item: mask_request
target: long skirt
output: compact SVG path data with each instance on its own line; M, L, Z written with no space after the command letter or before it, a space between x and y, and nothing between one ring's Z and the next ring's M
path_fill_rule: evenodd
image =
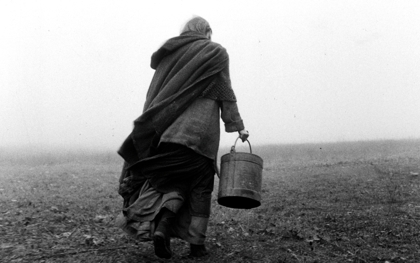
M201 245L205 240L211 205L211 196L214 184L214 165L212 160L197 153L185 146L169 143L161 143L152 157L143 160L137 165L131 169L123 171L125 179L125 186L130 194L126 194L122 213L117 220L117 224L126 232L138 240L143 241L150 240L155 228L157 215L162 208L166 208L177 214L175 222L171 229L171 236L181 238L192 244Z

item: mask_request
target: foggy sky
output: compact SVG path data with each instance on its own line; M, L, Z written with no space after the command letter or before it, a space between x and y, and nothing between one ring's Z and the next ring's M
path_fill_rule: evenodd
M240 112L253 144L278 143L326 142L354 140L420 138L420 1L308 1L176 1L90 1L3 1L0 12L0 146L26 145L35 147L41 145L117 149L132 129L132 123L141 113L147 90L154 71L149 67L151 54L166 40L179 34L184 23L194 15L199 15L208 20L213 30L213 41L223 44L230 56L230 68L232 84L237 97ZM222 128L221 145L232 144L237 135L224 133Z

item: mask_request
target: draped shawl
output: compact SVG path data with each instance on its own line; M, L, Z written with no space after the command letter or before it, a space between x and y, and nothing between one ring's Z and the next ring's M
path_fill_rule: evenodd
M229 64L228 54L222 46L207 39L204 35L197 32L187 31L178 36L170 39L152 55L151 67L156 70L148 91L142 115L135 120L133 130L123 143L118 152L127 163L129 168L150 155L153 150L158 145L160 136L171 123L197 98L205 91L214 86L230 100L235 100L228 75L222 80L215 83L217 74L228 68Z

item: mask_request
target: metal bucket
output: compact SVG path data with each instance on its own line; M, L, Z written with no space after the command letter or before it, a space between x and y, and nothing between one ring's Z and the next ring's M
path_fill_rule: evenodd
M261 203L261 193L262 176L263 162L262 158L252 153L251 143L247 140L250 149L250 153L236 152L235 149L238 137L231 149L230 153L226 154L221 157L221 168L219 184L218 198L218 202L220 205L232 208L247 209L258 207Z

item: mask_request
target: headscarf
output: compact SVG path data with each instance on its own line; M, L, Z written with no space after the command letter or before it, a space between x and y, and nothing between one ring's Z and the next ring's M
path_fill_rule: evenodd
M181 32L182 33L190 31L198 32L203 34L206 35L207 33L212 31L210 26L209 24L204 18L197 16L187 22Z

